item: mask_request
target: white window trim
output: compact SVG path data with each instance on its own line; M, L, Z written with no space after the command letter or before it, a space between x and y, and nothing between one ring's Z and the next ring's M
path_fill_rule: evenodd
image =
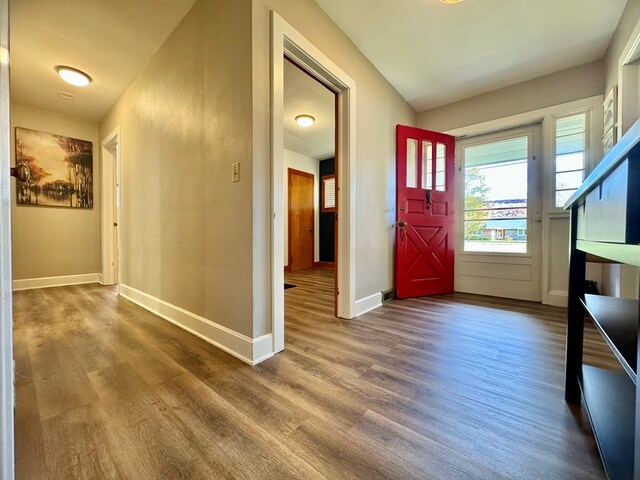
M542 121L543 129L543 163L545 167L543 174L543 212L545 216L568 216L568 212L551 208L551 183L549 179L553 177L555 172L551 170L551 162L545 161L545 159L554 157L553 141L555 134L553 129L552 120L554 116L560 116L569 115L586 111L590 111L590 129L588 137L589 149L587 156L594 163L593 168L601 157L601 142L603 126L603 117L602 104L604 100L603 94L544 108L485 122L449 130L444 133L455 136L458 140L464 137L486 134L527 125L536 122Z
M603 113L602 106L604 99L603 94L578 100L548 107L450 130L445 133L458 137L477 135L518 127L542 120L543 126L543 196L542 295L543 303L561 306L566 306L566 291L549 291L550 279L550 229L545 227L551 219L568 217L568 212L550 209L551 162L545 160L554 154L551 140L554 134L551 120L554 115L563 115L586 110L590 110L591 128L589 134L589 140L590 150L588 154L594 165L602 158ZM457 229L456 235L461 235Z

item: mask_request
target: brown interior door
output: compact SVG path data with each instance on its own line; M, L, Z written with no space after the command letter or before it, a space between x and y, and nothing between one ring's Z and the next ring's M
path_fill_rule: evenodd
M289 227L289 271L295 271L313 268L314 252L314 178L312 174L289 168L288 173Z

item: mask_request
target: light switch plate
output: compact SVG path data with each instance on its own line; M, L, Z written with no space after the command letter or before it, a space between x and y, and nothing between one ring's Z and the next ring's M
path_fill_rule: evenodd
M232 164L232 183L239 182L239 162L235 162L233 163Z

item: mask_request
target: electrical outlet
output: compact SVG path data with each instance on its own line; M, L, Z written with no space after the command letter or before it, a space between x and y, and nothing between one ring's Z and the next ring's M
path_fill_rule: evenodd
M232 164L232 183L239 182L239 162L235 162L233 163Z

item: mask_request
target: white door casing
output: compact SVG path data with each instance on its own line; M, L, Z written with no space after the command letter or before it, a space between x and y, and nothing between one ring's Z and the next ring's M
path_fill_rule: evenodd
M0 480L9 480L14 478L14 429L13 425L14 391L13 387L14 373L13 363L12 314L11 230L11 188L10 165L10 102L9 79L9 13L8 0L0 0L0 443Z
M587 164L593 166L595 160L601 158L601 148L603 114L602 109L603 95L599 95L556 105L450 130L446 132L461 139L531 124L542 121L543 130L543 258L542 275L542 303L558 306L567 306L568 251L566 247L568 240L568 212L554 209L553 159L554 153L554 139L553 120L555 116L564 116L575 113L587 112L590 120L588 139Z
M119 235L121 227L119 220L120 161L121 141L120 127L116 127L101 143L102 175L102 256L102 284L107 285L119 284L120 267L119 254Z
M355 176L356 86L355 81L273 10L271 16L271 185L272 210L271 241L271 307L273 342L273 354L284 349L284 220L285 211L283 189L283 163L284 140L283 113L283 72L285 55L293 60L315 78L337 94L337 140L336 144L338 213L337 286L339 293L337 300L337 313L340 318L353 318L356 314L355 289Z
M640 116L640 21L638 21L629 39L618 60L618 77L619 89L617 97L617 122L615 126L617 129L617 136L616 141L631 127Z

